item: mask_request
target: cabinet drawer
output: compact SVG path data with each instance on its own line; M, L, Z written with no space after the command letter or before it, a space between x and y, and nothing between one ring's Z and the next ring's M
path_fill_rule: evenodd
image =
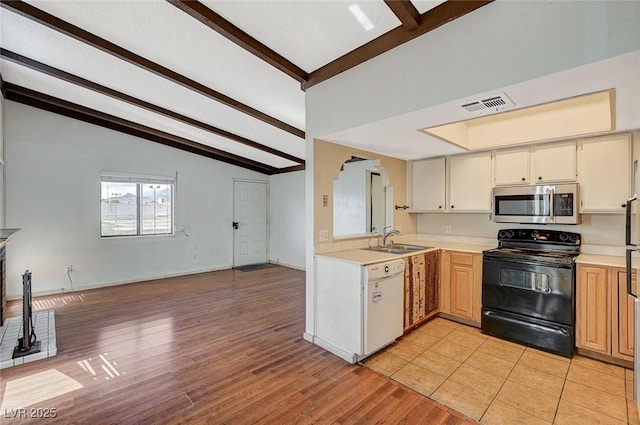
M473 266L473 254L465 253L458 253L452 252L451 255L451 263L454 264Z

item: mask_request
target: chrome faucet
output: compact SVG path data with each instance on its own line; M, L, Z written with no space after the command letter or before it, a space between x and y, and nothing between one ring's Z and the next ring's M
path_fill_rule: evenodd
M395 229L391 229L389 230L384 232L383 236L382 237L382 245L385 246L387 237L391 236L392 235L400 236L401 235L400 231L399 231Z

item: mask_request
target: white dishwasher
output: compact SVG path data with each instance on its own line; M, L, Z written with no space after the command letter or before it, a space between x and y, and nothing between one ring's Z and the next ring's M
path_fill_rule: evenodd
M404 272L405 266L404 259L364 266L365 293L364 298L364 346L363 355L367 356L387 345L403 334L404 301Z
M391 343L403 334L404 302L404 259L390 260L365 266L324 257L316 256L316 285L315 330L314 343L344 359L351 363L355 363Z

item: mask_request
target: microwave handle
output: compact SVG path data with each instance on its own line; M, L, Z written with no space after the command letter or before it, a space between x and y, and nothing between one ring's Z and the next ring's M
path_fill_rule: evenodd
M550 201L550 220L554 221L553 220L555 219L554 215L555 191L556 190L552 189L549 191Z

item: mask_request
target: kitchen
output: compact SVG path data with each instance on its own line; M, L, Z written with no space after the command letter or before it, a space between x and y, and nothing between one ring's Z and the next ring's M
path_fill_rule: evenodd
M412 361L421 353L408 348L411 355L393 359L391 364L378 360L393 353L397 348L393 347L372 359L366 359L370 353L364 346L362 351L355 351L356 355L352 357L334 346L334 342L340 347L340 339L331 333L331 327L347 332L345 323L358 324L353 315L360 311L349 311L353 314L347 321L340 311L342 298L352 298L358 294L345 293L350 278L352 282L360 282L360 275L350 273L347 263L362 264L383 264L392 267L396 258L407 258L407 269L416 254L437 251L434 247L441 249L440 279L427 280L427 287L439 284L439 315L464 324L469 324L476 327L480 327L482 280L482 252L494 247L497 243L496 238L507 239L507 229L520 228L534 229L533 235L548 242L553 242L549 233L557 234L555 242L559 244L561 239L576 242L580 232L584 232L582 247L578 239L577 251L582 253L577 259L578 267L577 288L576 293L579 304L576 312L575 341L572 328L571 347L570 353L559 353L566 357L570 356L575 351L572 345L577 344L577 353L628 367L632 367L633 349L620 353L619 341L624 340L629 344L628 332L627 328L622 329L623 322L632 318L626 309L624 317L620 316L620 332L617 331L618 310L611 316L612 305L628 307L626 299L626 282L619 296L617 282L615 288L605 281L594 282L584 271L595 267L601 269L612 270L620 273L624 271L624 247L616 238L624 240L624 206L614 200L622 197L623 201L629 196L618 193L608 205L602 203L603 196L596 196L599 210L594 213L589 211L587 202L586 212L576 214L572 217L561 217L559 213L557 219L564 219L577 224L531 226L518 224L525 221L526 217L517 217L514 223L494 223L491 207L486 211L475 213L439 213L439 217L447 223L432 232L406 235L400 236L389 234L386 245L393 244L400 250L394 255L373 250L367 246L382 244L381 238L368 235L361 239L339 238L326 245L319 244L316 259L316 274L317 282L316 297L317 314L316 319L317 333L313 339L315 343L345 359L352 362L365 359L364 363L373 362L373 369L389 375L397 373L401 376L403 372L392 366L399 363L405 368L408 361ZM547 187L553 184L559 197L562 188L573 189L577 186L588 194L597 193L598 186L594 187L589 182L605 183L603 187L607 190L613 187L612 182L606 183L608 177L616 181L627 180L629 185L622 184L622 192L631 190L631 133L604 137L581 139L579 143L565 143L533 145L526 148L527 151L538 151L542 148L563 149L568 144L575 155L571 169L584 179L577 184L545 183ZM366 152L359 152L340 146L321 142L316 145L321 147L316 154L324 164L330 158L339 158L349 154L366 156ZM406 336L400 340L399 346L412 335L410 331L425 320L409 323L405 317L403 326L401 317L409 308L404 304L399 311L393 310L400 321L400 330L396 337L402 334L404 329ZM489 404L478 410L469 410L458 404L459 396L448 405L479 421ZM404 213L404 218L415 216L416 212L411 209L417 198L409 199L410 210L406 213L402 207L403 201L395 197L397 208L388 208L387 211L400 211ZM504 152L510 154L514 149L498 149L488 156L489 164L486 174L497 176L489 167L498 164L494 161ZM470 236L447 235L447 227L455 228L466 224ZM389 158L381 157L379 162L387 166L391 171L383 174L393 175L395 160ZM401 253L402 244L413 244L418 248L422 245L423 251ZM615 290L615 302L604 306L605 310L602 314L602 300L610 300L609 291ZM578 211L585 211L585 201L571 206ZM528 187L536 187L522 184L516 187L519 193L526 193ZM571 316L573 305L566 307L555 307ZM596 162L589 162L590 150L598 153ZM426 184L423 179L413 186L414 191ZM464 274L456 262L469 269L470 274ZM404 282L399 284L407 291L409 283L405 275ZM365 338L368 334L365 317L362 331ZM602 330L602 324L610 325L615 321L613 328ZM412 185L412 173L408 172L407 184ZM381 331L385 328L375 323L371 325L376 329ZM423 213L425 221L430 220L433 215ZM597 178L589 181L590 174L599 173ZM363 305L371 304L363 293ZM437 312L432 309L431 314L423 318L428 320ZM627 163L629 167L618 167L619 162ZM414 166L422 161L410 162L408 168ZM598 235L600 229L607 229L606 234ZM422 394L430 395L437 386ZM483 228L489 232L486 237L481 233ZM344 168L353 163L351 159L344 164ZM523 167L516 167L517 172L522 173ZM487 330L487 334L496 335L492 330ZM537 347L550 352L549 347ZM552 421L554 417L546 415L546 419ZM467 278L468 282L460 281L460 277ZM398 188L393 187L393 195L397 193ZM580 195L574 193L576 203ZM594 337L601 346L594 345ZM496 217L495 222L505 221ZM331 212L330 203L328 208L322 208ZM501 193L498 189L497 195L499 200ZM456 275L456 281L452 279L452 274ZM598 294L592 295L594 290L598 290ZM613 151L613 156L605 157ZM384 288L381 297L384 301ZM444 401L436 396L435 400ZM483 332L486 327L483 320ZM380 170L384 167L374 166ZM486 196L488 202L492 197ZM429 347L422 346L423 351ZM609 152L601 151L602 147ZM452 296L451 291L458 293ZM335 210L333 214L341 214ZM516 334L523 331L517 329ZM447 194L447 200L452 195ZM511 233L511 239L516 237ZM575 280L575 265L573 271ZM539 173L532 173L537 177ZM395 338L391 337L387 343ZM414 375L412 379L419 379ZM572 293L568 295L575 297Z
M471 254L482 258L482 251L496 247L498 230L525 228L577 233L581 235L582 243L578 264L577 280L588 281L589 292L587 296L577 294L577 302L585 302L586 308L577 309L576 339L580 353L630 367L633 363L628 348L629 337L628 328L623 323L631 317L628 313L619 318L620 304L628 311L626 291L618 288L618 274L624 271L625 209L626 200L632 193L632 160L637 158L637 132L613 132L608 136L597 135L561 139L552 143L530 141L520 146L505 146L478 152L408 162L404 171L402 162L381 154L359 149L357 142L348 148L323 141L339 140L338 136L314 139L314 191L315 225L313 229L315 257L341 257L340 251L352 252L380 242L374 238L332 238L332 187L342 163L355 157L379 160L393 187L393 226L401 230L403 237L389 237L396 242L457 250L454 244L479 245ZM582 202L579 224L559 224L539 226L494 223L490 191L501 184L527 186L534 185L538 179L549 172L561 174L548 181L578 182ZM315 300L307 299L307 340L314 340L313 328L323 313L317 310L311 320L309 313L319 306L318 280L311 282L308 276L308 292L316 295ZM402 374L401 369L407 367L408 359L384 353L371 359L392 358L389 364L377 364L384 375ZM455 322L479 324L481 303L476 301L469 315ZM393 350L408 350L415 359L421 354L401 342L412 334L407 334ZM356 128L347 133L352 136L376 134L371 128L360 131ZM457 187L463 195L454 202L449 202ZM467 410L468 415L480 421L485 410L480 409L479 417ZM465 212L461 202L476 202ZM451 187L451 178L467 183ZM424 128L409 117L411 128ZM364 254L354 255L353 260L364 261ZM636 128L632 120L622 128ZM544 173L535 167L550 165ZM423 208L414 208L415 201L422 202ZM593 70L577 70L587 76ZM316 279L321 279L322 272L315 270ZM545 161L535 161L550 152ZM545 419L551 423L555 417L546 415ZM617 369L628 380L632 376ZM482 287L476 279L476 292ZM417 175L420 179L417 184L412 183ZM437 387L422 393L431 394ZM627 382L627 395L632 393ZM328 342L319 337L321 345ZM610 302L619 299L626 303Z
M388 239L426 245L466 254L449 260L472 269L481 251L496 246L498 229L514 227L506 224L494 224L490 216L490 208L482 207L473 212L413 212L402 208L413 204L408 163L415 159L466 156L461 147L439 142L416 130L459 119L439 106L453 106L481 96L504 92L521 108L616 88L615 128L605 133L625 134L640 128L637 118L637 38L628 18L622 10L602 10L600 3L592 9L579 5L559 2L537 6L533 3L521 5L526 9L517 11L511 2L498 2L478 12L478 18L451 24L429 38L425 37L307 90L307 139L306 199L307 228L302 230L306 245L307 294L306 335L315 336L315 281L314 254L362 248L368 245L368 237L333 240L332 185L343 162L355 155L379 160L394 191L393 224L404 236ZM225 257L216 262L200 263L206 253L224 251L202 232L187 228L178 238L189 267L180 269L183 263L171 264L175 256L167 256L168 249L144 264L149 273L159 270L166 274L227 266L231 262ZM593 213L583 214L581 225L552 226L560 231L581 233L584 246L615 248L610 254L623 255L624 223L623 211L611 214ZM183 182L228 180L231 172L216 174L208 170L207 164L180 157ZM495 157L479 155L468 163L490 165L483 168L476 164L472 169L493 179ZM102 283L137 278L118 273L128 268L104 266ZM29 115L12 103L6 115L26 126L29 118L46 119L41 115ZM455 338L466 331L439 323L426 335L443 334ZM228 248L229 223L223 226L224 216L216 217L215 236L224 235L224 248ZM28 180L13 169L11 174L10 199L15 201L18 191L14 183L17 179ZM597 264L608 269L596 275L603 279L625 264ZM11 144L10 159L29 158L28 153L16 151L16 144ZM391 123L392 135L383 131L387 117L399 117L399 122ZM206 196L230 199L230 188ZM576 140L576 145L591 135L552 141L559 144ZM52 262L50 275L56 273L67 283L60 267ZM395 145L400 152L385 156L385 145ZM212 219L199 217L198 226L204 229ZM362 133L367 133L371 145L361 147ZM359 135L358 127L381 121L381 127L362 128ZM9 211L15 219L19 212L14 201ZM479 68L472 73L469 66L458 66L462 60ZM50 202L62 217L61 202ZM470 243L472 252L462 252L461 244ZM497 37L494 31L498 25L507 36ZM167 163L175 161L169 152L161 160ZM92 140L96 137L88 129L83 139ZM515 155L531 159L531 150ZM438 235L421 240L410 235ZM563 26L568 21L578 23L574 29ZM70 181L90 181L92 177L83 176ZM151 164L146 164L142 172L153 173ZM493 53L479 47L495 45ZM68 149L73 152L82 151L77 144ZM430 339L414 331L415 339ZM245 179L265 177L247 173ZM401 124L402 130L395 134L395 124ZM447 159L441 174L446 179ZM136 258L130 251L123 251L125 256ZM472 319L478 312L472 308L469 312ZM453 208L460 210L462 204L456 201ZM341 133L352 131L353 138ZM69 195L69 203L78 201ZM51 252L59 247L51 243ZM488 62L492 67L477 66ZM521 28L531 28L526 35ZM495 184L488 180L488 190ZM109 252L111 259L119 252ZM99 268L104 261L94 261ZM23 268L21 262L13 271ZM607 281L607 292L613 286ZM113 164L118 158L109 156ZM127 140L118 145L125 148ZM611 346L605 342L607 353Z

